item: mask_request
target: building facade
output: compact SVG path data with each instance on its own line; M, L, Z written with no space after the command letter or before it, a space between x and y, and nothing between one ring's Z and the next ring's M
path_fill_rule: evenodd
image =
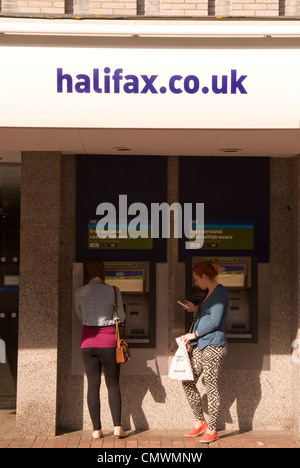
M149 301L147 337L132 338L132 358L121 370L124 427L128 429L189 429L193 419L179 383L168 378L169 365L176 349L175 337L185 332L190 317L185 317L176 301L191 294L190 268L199 256L216 256L231 264L246 265L249 282L233 289L235 296L242 288L250 297L248 325L244 325L241 308L236 326L229 339L229 351L221 375L222 405L219 427L228 430L288 430L300 435L300 313L299 298L300 104L299 79L300 29L300 1L234 1L154 0L102 1L1 1L0 48L3 72L0 78L0 129L1 233L0 338L5 344L5 359L1 356L0 406L16 405L18 430L37 435L91 427L85 399L87 388L79 353L80 324L75 321L73 302L74 288L82 283L82 264L92 254L107 261L111 270L133 268L147 273L143 299ZM233 243L216 245L225 239L207 241L203 248L192 252L185 247L182 239L172 236L141 246L122 247L117 252L90 241L98 204L109 201L116 206L119 195L128 195L128 202L157 203L204 203L208 231L226 230ZM104 429L112 426L104 381L101 388ZM139 311L133 311L130 317L136 321Z

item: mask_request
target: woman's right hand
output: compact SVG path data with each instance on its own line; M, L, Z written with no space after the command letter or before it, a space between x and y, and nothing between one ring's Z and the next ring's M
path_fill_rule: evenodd
M196 308L195 304L192 303L192 302L185 300L184 302L187 307L186 311L187 310L189 312L195 312Z

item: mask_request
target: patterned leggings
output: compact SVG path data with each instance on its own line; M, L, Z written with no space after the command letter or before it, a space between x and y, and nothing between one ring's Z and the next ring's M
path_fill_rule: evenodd
M218 384L219 374L223 360L227 353L227 343L219 347L208 346L200 351L198 347L193 348L190 359L194 377L194 381L182 381L183 388L196 420L203 420L204 418L202 407L201 396L196 386L198 379L203 372L208 401L208 413L209 417L208 426L210 430L216 431L218 418L220 410L220 396Z

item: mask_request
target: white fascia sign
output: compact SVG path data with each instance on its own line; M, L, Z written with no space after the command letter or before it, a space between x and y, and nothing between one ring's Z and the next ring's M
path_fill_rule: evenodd
M153 128L206 129L299 128L300 108L300 51L296 49L157 49L123 48L14 47L0 46L1 73L0 78L0 127L68 128Z

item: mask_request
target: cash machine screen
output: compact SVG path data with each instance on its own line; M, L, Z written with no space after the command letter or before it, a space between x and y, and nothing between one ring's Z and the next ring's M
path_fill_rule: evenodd
M218 273L217 281L225 287L245 287L246 267L245 265L223 265L222 267L222 271Z
M144 281L145 275L144 270L106 270L106 276L105 281L107 284L115 286L119 288L121 292L144 292Z
M121 337L125 337L129 343L150 344L149 327L149 299L148 294L145 290L145 270L141 269L132 269L128 270L124 269L112 270L107 269L106 272L106 277L105 282L110 285L116 286L121 290L123 303L126 316L124 327L119 328Z

